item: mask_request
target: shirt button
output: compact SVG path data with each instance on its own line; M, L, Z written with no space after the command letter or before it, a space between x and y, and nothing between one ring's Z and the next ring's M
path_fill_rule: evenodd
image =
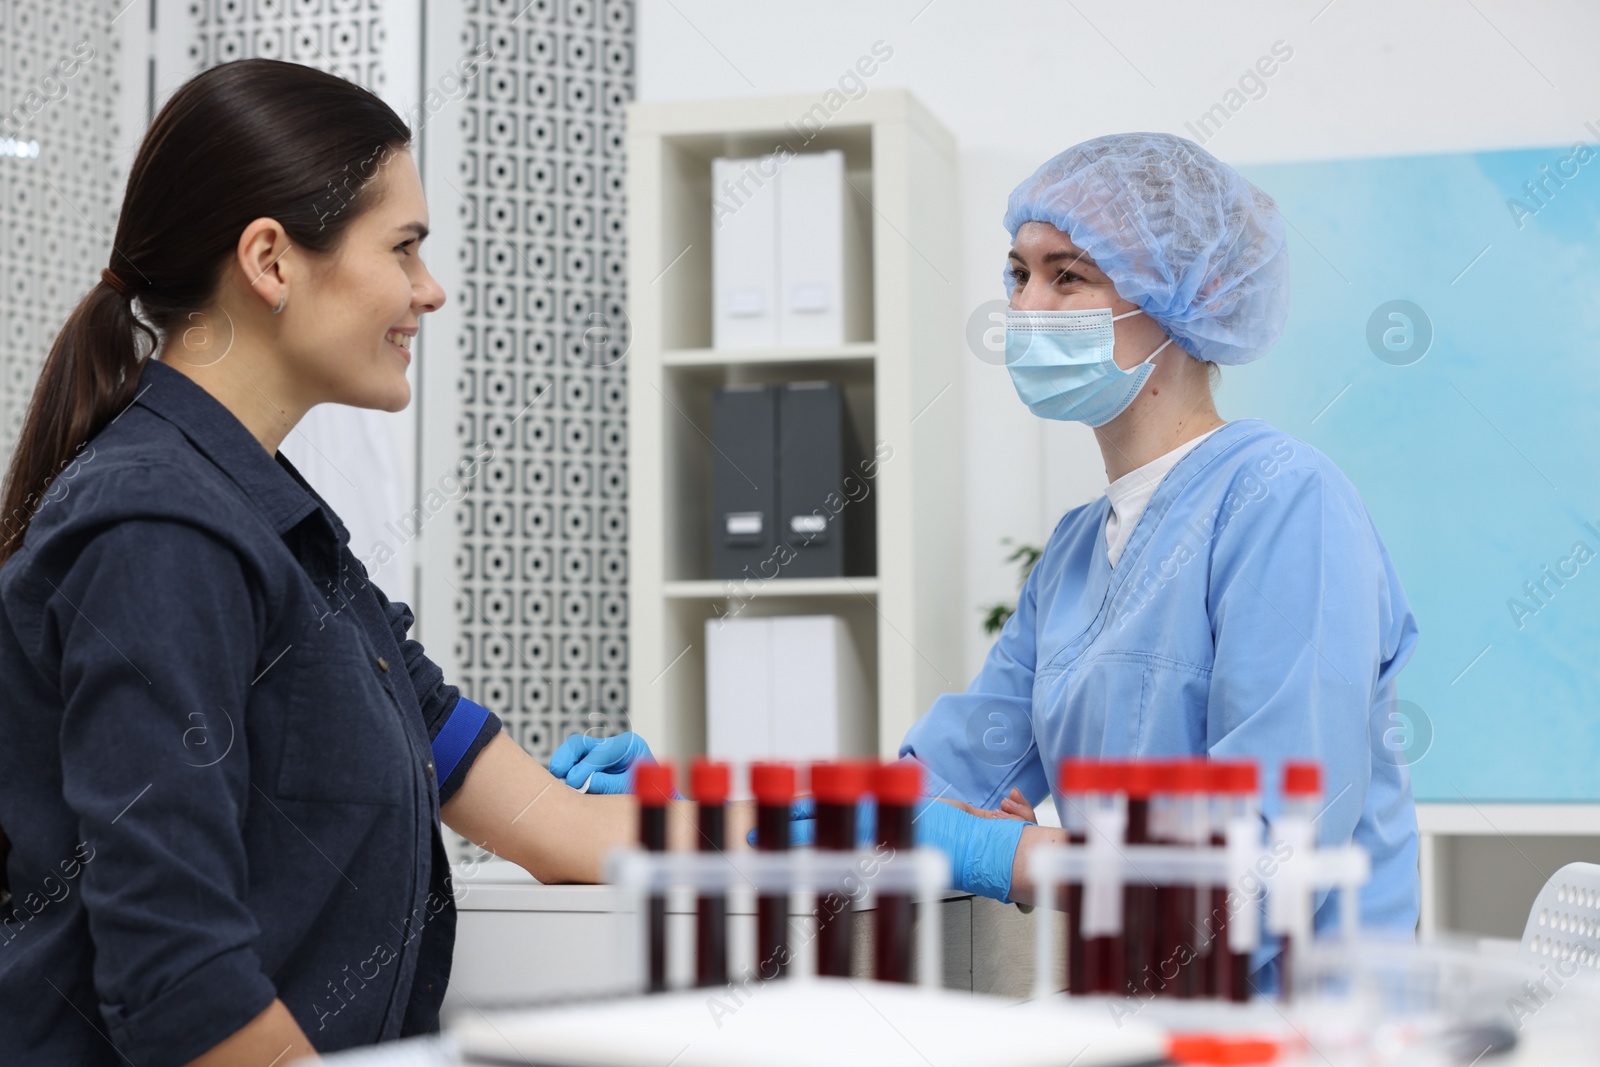
M389 672L389 666L385 658L379 656L376 661L377 665L382 672Z
M430 774L435 774L435 765L433 760L429 759L426 764L427 769Z

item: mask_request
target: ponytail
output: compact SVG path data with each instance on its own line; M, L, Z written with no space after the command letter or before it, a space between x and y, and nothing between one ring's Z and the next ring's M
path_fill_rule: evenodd
M137 291L108 269L67 319L42 367L0 497L0 567L21 547L23 536L34 514L50 499L53 481L71 464L89 440L131 402L142 364L140 340L145 340L144 357L155 348L155 333L135 316L131 301Z

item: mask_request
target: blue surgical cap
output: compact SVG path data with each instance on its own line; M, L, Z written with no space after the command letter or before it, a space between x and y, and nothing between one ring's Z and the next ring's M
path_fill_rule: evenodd
M1140 307L1188 352L1202 360L1222 364L1241 364L1263 356L1282 332L1288 310L1288 265L1284 224L1273 199L1191 140L1164 133L1125 133L1082 142L1049 160L1011 193L1004 223L1013 240L1024 222L1045 221L1070 237L1112 281L1119 295ZM1005 282L1009 294L1013 282L1008 268Z

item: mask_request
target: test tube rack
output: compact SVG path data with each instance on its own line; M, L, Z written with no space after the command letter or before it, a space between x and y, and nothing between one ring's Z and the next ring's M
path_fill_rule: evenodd
M1267 933L1311 942L1313 898L1318 889L1340 889L1340 937L1353 940L1359 932L1359 889L1370 878L1370 856L1360 846L1316 847L1309 827L1274 825L1277 836L1263 846L1259 821L1242 819L1229 823L1223 846L1129 845L1123 842L1125 812L1111 810L1089 820L1086 843L1037 847L1029 857L1028 874L1040 902L1053 901L1064 884L1083 885L1082 936L1120 936L1123 932L1123 889L1127 884L1227 886L1228 897L1227 949L1238 954L1252 952L1260 943L1261 932L1257 902L1265 892ZM1048 923L1038 923L1036 936L1035 995L1042 997L1054 992L1056 937ZM1207 895L1197 894L1196 931L1203 934L1210 928Z
M619 939L621 974L638 976L638 988L645 988L648 899L676 890L699 894L720 893L733 898L787 893L790 917L817 914L818 902L827 894L837 894L848 901L897 894L909 896L920 906L925 917L917 929L917 985L933 991L941 987L942 963L939 922L932 921L932 909L949 883L949 861L940 850L925 848L906 850L859 849L848 851L797 849L785 852L657 852L634 848L611 850L605 862L606 879L616 887L624 913L633 916L634 930ZM811 941L798 941L792 956L791 981L805 981L814 974L814 967L808 966Z

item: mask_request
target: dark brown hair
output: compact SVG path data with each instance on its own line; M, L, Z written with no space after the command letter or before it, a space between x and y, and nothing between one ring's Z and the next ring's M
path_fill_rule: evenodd
M243 229L258 217L276 218L294 246L316 253L333 252L351 221L372 203L367 184L392 151L408 147L412 133L398 115L374 94L333 74L282 61L254 59L219 65L196 76L175 92L147 130L129 175L111 254L112 280L102 280L84 297L65 323L45 360L5 479L0 514L0 567L21 547L27 527L55 479L81 449L133 399L144 358L213 298ZM9 844L0 828L0 905L8 895L5 865Z
M250 59L212 67L177 89L147 131L130 172L111 253L112 280L102 280L82 299L59 333L43 365L5 481L0 512L0 567L21 547L26 529L54 480L81 449L133 399L144 357L214 298L225 266L247 224L266 216L282 224L292 245L315 253L334 251L350 222L371 204L363 191L391 152L407 147L412 133L400 117L374 94L333 74L282 61Z

